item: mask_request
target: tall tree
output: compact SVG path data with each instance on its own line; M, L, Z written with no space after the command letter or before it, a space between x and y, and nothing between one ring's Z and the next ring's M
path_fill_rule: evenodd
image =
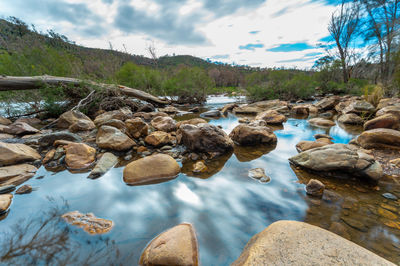
M340 59L341 63L343 79L344 82L347 83L350 77L349 64L352 54L352 50L351 43L356 37L360 19L360 6L357 1L351 2L349 4L347 0L343 0L338 10L335 11L332 15L330 21L328 25L328 29L332 37L335 41L337 48L338 55Z

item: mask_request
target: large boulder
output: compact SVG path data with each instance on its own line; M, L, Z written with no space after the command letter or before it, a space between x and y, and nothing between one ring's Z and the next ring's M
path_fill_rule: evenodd
M30 147L24 144L18 144L6 143L0 142L0 166L3 166L12 165L24 162L33 161L41 159L41 158L40 154Z
M44 135L43 136L39 138L39 145L42 147L52 146L53 145L55 141L60 140L74 142L81 142L83 141L81 137L75 134L69 132L63 131L59 131L61 132L57 132Z
M299 152L307 151L308 150L333 144L333 142L328 138L319 138L315 140L317 141L303 141L299 142L296 146L296 150Z
M229 136L234 142L240 145L247 146L277 143L277 138L272 129L268 127L262 126L255 126L240 124L233 129Z
M160 117L156 117L151 121L151 125L157 130L167 132L175 131L177 129L175 120L170 117L164 117L158 116Z
M281 114L274 110L268 110L257 115L255 119L256 120L262 120L266 122L268 123L266 124L279 125L286 121L286 116Z
M400 105L395 105L397 106L391 106L385 107L381 109L379 109L376 113L376 117L382 116L388 114L390 114L400 119Z
M4 194L0 195L0 215L7 211L9 207L11 204L13 196L12 194Z
M357 143L362 147L366 149L370 149L374 148L379 149L391 149L400 150L400 131L395 130L391 129L381 128L377 128L379 129L374 129L363 132L357 139Z
M221 129L216 126L205 123L202 124L192 125L189 124L181 125L177 133L177 137L179 142L183 144L189 151L198 152L213 153L215 152L221 154L228 152L233 150L233 142L225 132Z
M191 119L182 121L179 121L176 125L178 129L181 125L188 124L195 125L203 123L207 123L207 121L201 118L195 118Z
M35 175L37 169L35 166L28 164L20 164L18 165L14 165L10 166L0 167L0 183L2 186L9 185L19 185L23 183Z
M154 265L167 265L186 266L190 265L195 266L199 265L198 245L195 230L191 224L183 223L172 228L162 233L150 242L144 250L140 258L139 265L147 266Z
M144 112L135 112L137 113L133 114L133 118L139 117L140 118L144 119L145 121L149 121L158 116L166 117L170 116L167 113L163 112L148 112L150 113Z
M296 165L320 174L337 177L355 176L369 180L377 181L383 176L383 171L380 164L371 156L352 145L340 144L334 144L308 150L300 153L290 158L289 157L290 162Z
M331 120L326 119L317 117L318 118L313 118L308 120L308 123L311 125L316 127L327 128L334 126L335 126L335 122Z
M218 118L222 116L222 113L218 110L212 110L205 112L200 115L203 117Z
M125 151L130 149L137 144L125 134L118 129L114 127L108 126L101 126L98 131L96 138L96 144L101 148L105 149L109 149L119 151Z
M364 121L363 120L361 117L354 113L347 113L349 114L344 114L339 117L338 120L341 123L345 124L358 125L362 125Z
M395 265L362 247L322 228L302 222L292 221L279 221L270 225L263 231L252 237L245 247L241 255L231 266L264 265Z
M103 124L108 121L112 119L116 119L119 120L124 121L127 119L132 117L132 113L130 109L126 108L122 108L122 109L106 112L96 117L94 121L95 125L98 126Z
M375 118L364 123L364 130L369 130L379 128L399 129L400 127L400 121L398 117L390 113L389 113L382 115Z
M161 131L154 131L146 137L144 141L148 144L153 146L158 147L163 146L168 144L172 144L173 140L172 136L169 133Z
M118 163L118 158L114 155L111 153L107 152L105 153L104 153L91 172L88 177L89 178L94 179L100 177L106 173L113 167Z
M93 148L83 143L70 143L64 147L66 155L65 160L67 167L71 169L83 169L88 167L93 164L95 160L96 150Z
M375 107L370 103L366 101L362 100L358 100L356 101L352 101L347 107L343 109L343 113L347 113L364 114L370 114L375 112Z
M156 154L139 159L128 164L125 168L123 172L123 176L124 182L130 185L137 185L153 183L166 181L174 178L178 175L180 171L180 167L178 163L171 156L164 154Z
M136 138L144 137L148 135L149 126L139 117L137 117L133 119L129 119L125 121L126 129L127 127L127 132L131 137Z
M278 100L268 100L266 101L256 102L251 104L243 105L233 108L233 112L237 114L251 114L255 115L261 112L269 110L273 110L277 111L281 113L285 113L289 111L288 104L287 102Z
M0 125L7 125L5 126L12 124L12 121L4 117L0 116Z
M67 129L72 132L89 131L93 130L95 127L94 123L90 120L78 120Z
M378 105L377 108L378 110L386 107L393 106L400 106L400 98L396 98L392 97L394 98L384 98L380 100Z
M169 114L175 114L179 112L179 111L176 107L172 106L167 106L165 108L161 108L157 109L161 112L163 112Z
M116 119L110 119L112 120L105 121L100 124L99 124L96 126L100 127L104 125L114 127L124 132L126 131L126 125L123 121ZM127 121L130 119L126 120Z
M316 103L315 106L317 108L321 111L324 111L334 109L334 108L338 102L339 102L340 98L336 96L334 96L330 97L324 98Z
M74 126L74 129L77 129L85 125L85 130L90 130L95 128L95 126L92 120L84 114L78 111L69 111L64 113L58 118L57 122L57 126L58 128L67 129L73 125L77 123L79 124ZM75 130L78 131L80 130Z
M24 122L14 122L14 123L10 125L2 131L4 132L4 133L16 135L21 135L34 134L40 132L37 129Z

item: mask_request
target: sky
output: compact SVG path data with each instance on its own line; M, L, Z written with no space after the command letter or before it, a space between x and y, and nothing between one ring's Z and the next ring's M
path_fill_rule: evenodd
M111 42L113 49L146 56L150 56L146 49L150 45L154 45L158 56L169 55L190 55L219 62L257 67L294 67L302 69L310 68L319 57L323 56L324 49L319 46L328 41L329 34L327 28L328 22L337 2L333 0L0 0L0 17L16 16L29 24L34 24L37 30L42 31L53 30L84 46L109 49Z

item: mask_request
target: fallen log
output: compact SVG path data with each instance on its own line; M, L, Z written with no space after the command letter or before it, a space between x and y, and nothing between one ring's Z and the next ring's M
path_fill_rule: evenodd
M52 76L45 75L41 76L29 76L25 77L13 76L0 76L0 91L25 90L33 90L42 88L43 84L52 85L57 85L64 84L72 86L79 86L86 83L108 89L118 88L122 94L157 105L162 106L168 104L168 102L150 94L143 91L127 87L126 86L100 83L72 78L64 77L58 77Z

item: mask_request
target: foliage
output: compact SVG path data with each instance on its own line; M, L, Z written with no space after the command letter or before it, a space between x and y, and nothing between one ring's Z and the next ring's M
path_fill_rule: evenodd
M380 85L374 85L376 86L370 85L366 85L364 88L364 99L369 102L373 105L376 106L378 105L380 100L384 97L385 93L385 92L384 88Z

